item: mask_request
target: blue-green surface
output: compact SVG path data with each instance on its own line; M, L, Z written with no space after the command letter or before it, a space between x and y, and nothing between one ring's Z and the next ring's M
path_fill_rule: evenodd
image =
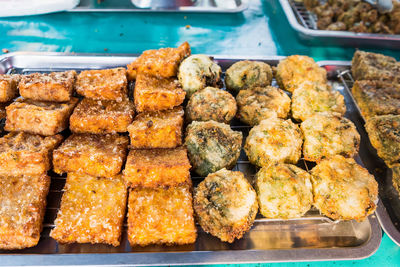
M294 32L290 27L277 0L265 1L251 0L249 9L239 14L193 14L119 13L63 13L29 17L0 19L0 49L7 49L11 52L20 51L42 51L108 53L139 53L146 49L177 45L186 40L191 44L193 53L198 53L248 56L258 56L304 54L312 56L317 60L350 60L355 49L350 47L345 48L336 46L311 46L298 40ZM367 259L359 261L350 261L271 264L275 266L368 266L372 265L381 266L400 266L400 249L384 234L381 246L376 254ZM400 50L391 50L375 48L367 50L380 52L400 58Z

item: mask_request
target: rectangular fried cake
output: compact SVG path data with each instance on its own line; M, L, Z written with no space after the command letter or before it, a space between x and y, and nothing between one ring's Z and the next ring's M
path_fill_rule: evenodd
M16 75L0 74L0 102L6 102L10 101L15 98L18 94L18 83L20 80L21 75Z

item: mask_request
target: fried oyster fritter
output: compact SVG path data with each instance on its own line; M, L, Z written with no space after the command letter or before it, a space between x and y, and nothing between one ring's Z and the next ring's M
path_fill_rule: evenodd
M325 215L335 220L350 220L354 219L358 221L363 221L367 216L375 211L378 192L378 185L374 178L368 171L357 164L353 158L346 158L336 154L333 158L322 160L318 165L311 170L314 199L314 205Z
M263 62L257 61L250 61L246 60L244 61L240 61L235 63L227 69L225 79L227 89L233 92L238 93L240 90L258 86L263 87L271 85L272 80L273 76L271 67L267 64Z
M217 88L211 87L206 87L206 88L193 94L190 99L187 105L186 110L186 117L188 122L195 121L204 121L213 120L215 121L229 124L229 123L234 117L236 115L237 107L235 99L231 94L223 90Z
M307 82L302 84L299 88L294 91L292 95L292 102L291 106L292 116L294 119L303 121L318 112L322 112L327 111L336 112L342 115L346 112L346 108L343 95L336 91L331 90L331 88L327 86L314 83L309 83Z
M323 158L339 154L346 157L353 157L358 152L360 141L360 136L354 124L349 119L341 117L341 114L328 112L321 112L314 115L302 122L300 127L304 137L303 154L304 158L309 161L319 162Z
M236 99L239 108L238 115L241 121L252 126L259 124L260 121L271 117L276 117L284 119L288 117L288 114L290 110L290 98L285 92L278 88L270 86L265 87L256 87L245 90L241 90L237 96Z
M200 54L190 56L184 60L182 62L179 67L178 78L180 83L182 87L186 93L186 98L190 98L192 94L199 90L203 89L207 86L216 87L220 87L221 83L221 77L222 71L220 66L213 61L213 59L208 56Z
M189 158L195 172L202 176L204 176L224 168L230 169L234 167L240 154L243 133L231 130L230 126L226 124L213 121L201 122L193 121L187 128L185 144L187 148Z
M298 126L291 121L277 118L270 118L259 122L261 123L251 129L245 143L244 149L251 163L258 166L263 167L278 162L291 163L296 164L301 155L301 149L303 141L301 132Z
M297 218L302 216L310 209L313 202L311 179L310 174L296 166L289 164L278 163L262 168L256 175L256 190L261 214L267 218L275 218L284 219Z
M217 237L222 241L231 243L236 239L240 239L251 227L255 219L258 209L256 193L244 176L241 172L230 171L223 169L208 175L197 187L194 192L194 208L197 215L198 221L202 228L207 232Z

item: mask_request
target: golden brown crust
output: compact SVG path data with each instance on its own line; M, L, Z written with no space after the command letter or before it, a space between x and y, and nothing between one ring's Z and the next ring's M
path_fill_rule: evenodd
M21 76L20 75L16 75L0 74L0 102L6 102L10 101L15 98L18 94L18 89L17 85L20 80Z
M394 187L400 196L400 164L395 164L392 168L392 182Z

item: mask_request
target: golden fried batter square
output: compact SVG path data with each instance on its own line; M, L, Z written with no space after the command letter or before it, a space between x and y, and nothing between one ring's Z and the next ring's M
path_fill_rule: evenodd
M18 88L17 86L21 76L20 75L16 75L0 74L0 102L6 102L10 101L15 98L18 94Z

